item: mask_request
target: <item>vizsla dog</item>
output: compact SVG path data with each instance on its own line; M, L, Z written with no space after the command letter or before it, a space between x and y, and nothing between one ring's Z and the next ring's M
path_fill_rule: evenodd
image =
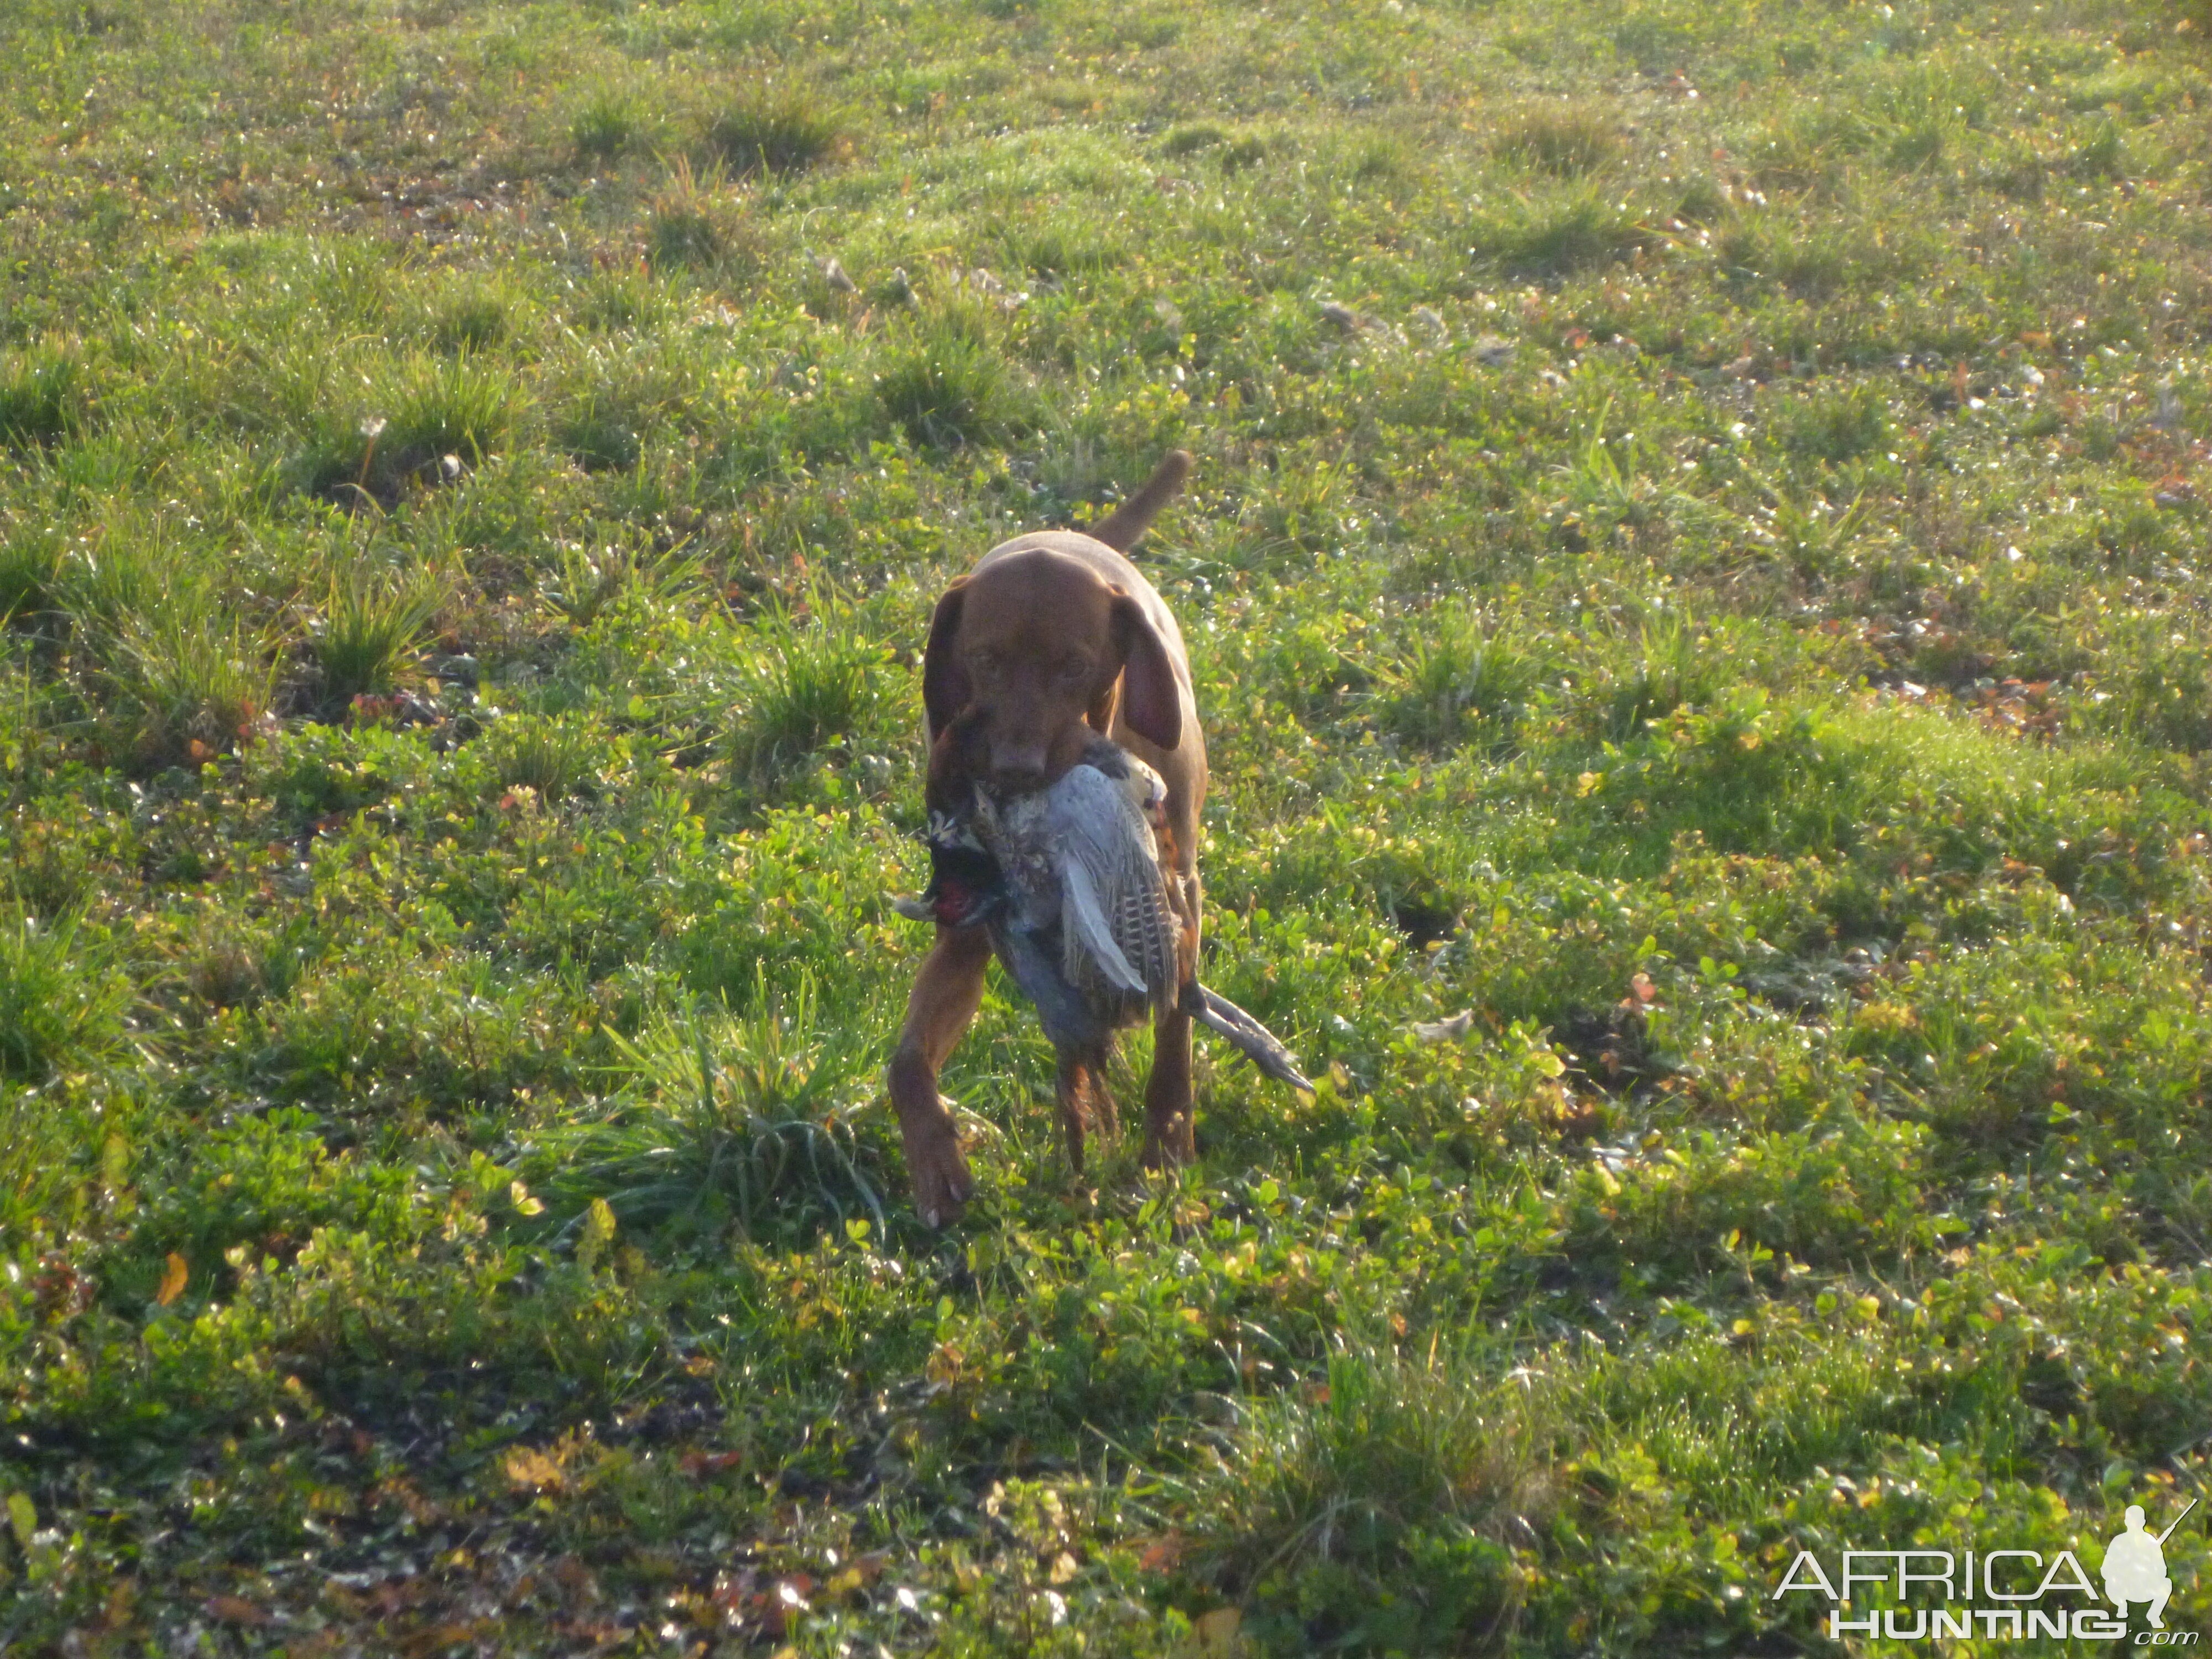
M1200 894L1194 854L1207 771L1185 648L1176 623L1147 580L1124 556L1189 475L1191 457L1173 451L1133 497L1089 533L1044 531L995 547L940 598L925 652L922 693L932 745L955 724L994 787L1013 794L1051 785L1073 767L1101 732L1158 771L1167 789L1165 848L1189 945L1195 951ZM958 1218L974 1187L937 1074L980 1005L992 945L984 929L941 924L917 977L888 1077L919 1212L933 1226ZM1190 1014L1175 1007L1157 1017L1154 1061L1146 1091L1145 1161L1153 1168L1193 1157ZM1060 1054L1057 1089L1072 1159L1080 1169L1085 1107L1112 1121L1098 1055Z

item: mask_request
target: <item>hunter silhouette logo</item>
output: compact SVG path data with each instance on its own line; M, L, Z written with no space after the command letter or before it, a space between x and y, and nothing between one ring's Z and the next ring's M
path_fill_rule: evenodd
M2133 1504L2125 1510L2125 1529L2109 1542L2100 1569L2107 1596L2124 1621L2130 1615L2130 1604L2139 1601L2148 1604L2148 1623L2153 1629L2164 1629L2163 1612L2174 1587L2164 1567L2163 1544L2197 1503L2195 1498L2165 1530L2154 1535L2147 1531L2143 1508Z

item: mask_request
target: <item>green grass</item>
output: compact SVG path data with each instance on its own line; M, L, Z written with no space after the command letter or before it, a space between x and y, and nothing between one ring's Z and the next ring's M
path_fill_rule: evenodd
M834 154L842 141L842 114L803 88L783 82L756 87L711 118L704 131L707 146L734 174L785 173L820 162Z
M132 989L94 950L79 949L83 920L72 915L48 924L20 911L0 924L0 1077L43 1082L58 1066L94 1061L120 1040Z
M435 582L421 578L376 580L356 571L332 585L311 641L319 672L319 691L325 711L343 710L359 696L396 692L413 667L414 647L445 602Z
M1801 1548L2100 1549L2136 1501L2162 1527L2211 1474L2212 635L2204 621L2212 17L2123 0L1904 0L1886 8L951 3L868 9L518 0L101 4L0 8L0 1650L21 1652L1155 1655L1790 1653L1828 1646L1813 1601L1771 1593ZM1294 1098L1200 1039L1199 1164L1168 1180L1109 1138L1079 1182L1057 1147L1049 1045L997 978L944 1077L981 1182L970 1218L940 1237L914 1219L882 1073L927 938L887 902L923 884L918 652L944 584L1006 535L1099 520L1175 445L1199 466L1139 555L1188 637L1207 744L1206 979L1286 1036L1318 1089ZM2212 1559L2195 1518L2167 1542L2176 1630L2212 1619ZM1112 1072L1127 1131L1150 1045L1139 1035Z
M82 370L76 356L63 349L42 352L11 354L0 362L0 445L20 451L58 442L79 424L82 417Z

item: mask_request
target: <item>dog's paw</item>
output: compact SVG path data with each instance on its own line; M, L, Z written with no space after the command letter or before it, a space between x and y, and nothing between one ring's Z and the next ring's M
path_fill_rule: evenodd
M974 1181L949 1118L941 1125L926 1125L905 1133L905 1152L915 1211L927 1224L937 1229L959 1221L974 1194Z
M1147 1170L1160 1170L1192 1163L1195 1158L1193 1118L1187 1111L1162 1119L1148 1114L1145 1139L1141 1157L1142 1166Z

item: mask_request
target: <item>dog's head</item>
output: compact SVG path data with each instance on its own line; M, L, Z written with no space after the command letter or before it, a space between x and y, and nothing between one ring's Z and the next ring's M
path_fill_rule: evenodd
M1043 548L994 560L951 586L937 604L925 655L923 693L932 738L958 720L975 720L990 781L999 787L1017 792L1049 784L1074 765L1095 735L1111 732L1117 710L1130 729L1164 750L1176 748L1182 734L1182 698L1168 647L1134 599L1079 560Z

